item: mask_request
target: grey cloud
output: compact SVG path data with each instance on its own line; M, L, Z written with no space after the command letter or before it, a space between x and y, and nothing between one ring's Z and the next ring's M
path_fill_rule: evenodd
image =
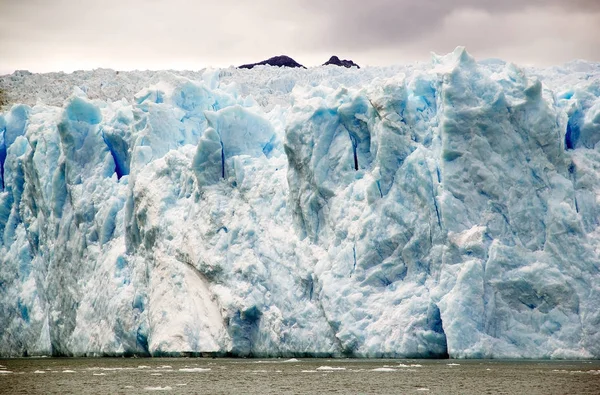
M309 9L317 15L322 15L322 24L312 37L313 41L304 43L310 46L319 45L327 47L339 47L349 50L367 49L375 47L382 47L410 42L438 29L443 20L453 12L468 9L479 10L496 15L506 13L521 12L530 8L543 9L556 8L568 13L579 11L590 12L600 12L600 1L596 0L424 0L417 1L407 0L330 0L326 1L316 0L300 0L301 6ZM600 33L600 27L589 34Z
M600 0L273 0L111 0L95 1L73 0L0 0L0 47L2 51L2 73L18 67L36 70L85 67L145 68L241 64L261 60L274 55L285 54L296 57L303 63L322 64L331 53L353 58L360 64L378 64L426 57L430 50L442 52L451 51L455 45L466 45L470 51L503 54L521 53L544 54L559 50L571 56L600 60ZM569 17L576 13L589 15L582 25L570 23ZM513 16L525 12L533 19L530 24ZM554 47L549 37L559 43ZM594 16L599 23L589 22ZM545 17L547 23L539 23Z
M311 10L315 15L320 16L321 25L304 44L308 46L321 46L327 48L341 48L347 50L367 50L374 47L383 47L411 42L437 29L451 13L467 9L479 10L495 15L519 12L532 8L541 9L555 8L568 13L579 11L590 12L600 12L600 1L596 0L446 0L439 1L431 0L414 1L410 0L330 0L326 1L314 0L300 0L301 5ZM600 34L600 27L589 34ZM600 26L600 17L597 25Z

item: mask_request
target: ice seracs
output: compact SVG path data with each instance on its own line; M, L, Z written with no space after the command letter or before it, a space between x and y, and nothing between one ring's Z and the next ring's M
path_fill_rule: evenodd
M206 70L201 73L118 73L105 70L61 76L72 82L59 105L54 100L67 90L54 76L14 75L1 78L3 86L20 86L24 104L15 105L0 115L0 355L181 355L406 357L501 358L600 358L600 257L599 154L600 66L578 62L558 68L525 70L499 60L477 62L462 48L425 64L364 69L319 67L307 70L276 68ZM31 85L35 79L56 95L36 103Z

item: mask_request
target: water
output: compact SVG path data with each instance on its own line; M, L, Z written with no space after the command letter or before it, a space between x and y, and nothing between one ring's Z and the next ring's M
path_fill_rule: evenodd
M0 359L0 394L126 394L149 393L194 394L310 394L325 393L348 394L592 394L600 395L600 361L586 361L568 362L562 361L436 360L340 360L320 359L282 360L163 358L159 359L126 359L122 358L76 359L32 358L28 359Z

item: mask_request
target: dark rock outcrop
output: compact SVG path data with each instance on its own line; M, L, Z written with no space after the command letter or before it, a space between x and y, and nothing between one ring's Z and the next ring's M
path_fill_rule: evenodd
M284 55L280 56L276 56L260 62L258 63L241 65L237 68L251 69L256 66L262 65L266 65L282 67L299 68L307 68L300 64L293 59Z
M333 65L347 67L345 68L355 67L360 68L358 65L351 60L341 60L336 56L332 56L327 62L323 64L324 66L329 65Z

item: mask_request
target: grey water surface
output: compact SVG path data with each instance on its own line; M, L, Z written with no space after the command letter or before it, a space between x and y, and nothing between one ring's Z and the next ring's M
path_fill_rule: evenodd
M348 359L275 359L271 360L188 358L150 358L146 359L128 358L24 358L20 359L0 359L0 394L127 394L150 393L191 394L424 394L600 394L600 361L516 361L494 360L370 360Z

